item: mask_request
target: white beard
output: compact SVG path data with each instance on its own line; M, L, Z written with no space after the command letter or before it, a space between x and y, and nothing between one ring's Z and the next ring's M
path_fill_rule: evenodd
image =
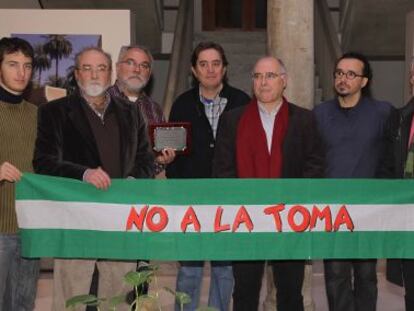
M88 85L84 86L79 84L80 87L84 93L88 96L92 97L96 97L101 95L104 94L108 87L109 86L104 86L100 84L96 83L89 83Z

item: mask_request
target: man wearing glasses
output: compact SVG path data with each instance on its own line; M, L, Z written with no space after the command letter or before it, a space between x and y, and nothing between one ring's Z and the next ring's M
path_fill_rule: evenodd
M326 165L325 178L370 178L393 177L394 166L392 125L395 115L395 110L389 103L371 98L369 92L369 86L372 76L371 67L365 56L357 53L346 53L336 63L334 74L334 85L337 96L333 99L325 102L315 108L315 114L326 152ZM366 259L362 260L350 259L336 259L324 261L326 287L330 311L371 311L376 310L377 292L376 259Z
M213 164L213 176L221 178L304 178L321 177L323 173L323 155L315 120L312 113L291 103L283 96L287 83L287 71L281 60L273 57L263 57L257 61L252 74L254 97L248 105L236 108L223 114L219 126ZM302 285L304 277L304 260L279 260L270 262L273 268L274 281L276 289L277 311L303 311ZM233 311L251 311L258 310L259 298L265 261L236 261L232 263L235 282L233 297ZM291 245L292 249L299 246Z
M151 77L153 62L153 58L149 50L143 46L135 45L123 46L120 50L116 67L116 81L114 85L107 90L113 96L121 97L131 103L135 103L139 108L144 118L148 125L165 122L163 113L159 105L150 97L146 94L145 89ZM155 173L157 177L165 177L165 166L174 159L175 153L173 149L167 148L162 151L155 159Z
M99 48L94 47L82 50L75 56L75 76L80 92L44 105L39 109L38 132L33 163L36 173L80 179L102 190L110 188L112 178L153 178L153 155L150 149L144 120L136 105L131 105L118 98L110 96L107 91L111 81L111 56ZM89 293L95 263L99 272L98 297L111 297L118 294L126 294L130 288L122 282L124 274L136 269L136 262L83 259L56 259L54 271L54 293L53 310L60 311L65 309L65 301L73 296ZM128 306L124 303L118 310L128 310Z

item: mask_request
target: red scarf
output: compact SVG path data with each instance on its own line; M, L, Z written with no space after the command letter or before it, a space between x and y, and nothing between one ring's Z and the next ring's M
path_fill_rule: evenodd
M240 119L237 130L236 147L237 172L239 178L276 178L281 177L282 169L282 147L288 125L288 103L284 97L282 105L275 117L275 121L273 131L271 149L271 154L269 154L265 131L262 125L257 100L254 99L249 103Z

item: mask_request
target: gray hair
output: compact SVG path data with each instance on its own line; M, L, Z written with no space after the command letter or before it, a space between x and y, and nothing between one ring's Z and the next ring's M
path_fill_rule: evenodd
M104 55L107 60L109 70L112 70L112 59L111 55L103 50L102 48L92 46L94 47L88 47L84 48L78 52L75 56L75 68L79 68L80 62L80 57L85 53L91 51L95 51Z
M118 62L121 61L127 52L132 49L138 49L144 52L148 57L150 61L150 63L151 69L154 60L152 55L150 51L147 47L139 45L130 45L126 46L122 46L120 49L120 51L118 57Z

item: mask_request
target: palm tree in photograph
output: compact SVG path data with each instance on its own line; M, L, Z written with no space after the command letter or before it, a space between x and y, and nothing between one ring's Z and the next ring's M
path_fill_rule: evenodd
M56 71L55 76L55 82L59 81L58 68L58 63L62 58L66 58L71 55L72 51L72 43L68 40L66 35L47 35L47 41L44 45L44 50L47 55L49 55L52 60L55 60L55 67Z
M49 57L45 51L44 50L44 46L41 44L36 44L34 47L34 62L33 64L34 70L38 72L38 77L37 75L38 81L38 87L42 86L41 85L41 76L42 72L51 68L51 61Z

